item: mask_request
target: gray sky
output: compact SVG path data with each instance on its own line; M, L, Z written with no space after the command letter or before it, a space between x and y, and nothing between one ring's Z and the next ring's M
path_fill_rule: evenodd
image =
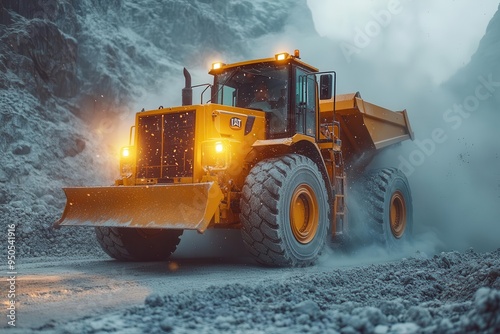
M435 84L445 80L459 68L467 63L477 47L480 39L484 34L488 23L498 8L499 0L483 0L479 1L463 0L358 0L351 1L339 0L306 0L312 12L316 30L320 35L338 43L345 58L350 62L372 58L382 53L383 57L395 63L403 63L409 60L416 61L415 66L426 69ZM417 53L418 58L411 57Z

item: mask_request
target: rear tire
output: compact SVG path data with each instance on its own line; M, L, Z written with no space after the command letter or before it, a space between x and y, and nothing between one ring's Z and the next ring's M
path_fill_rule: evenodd
M245 245L256 261L262 264L272 266L305 266L314 264L325 245L329 220L329 205L327 192L323 178L315 163L307 157L295 154L278 157L262 161L255 165L246 179L240 202L240 220L242 224L242 236Z
M371 171L357 181L355 187L355 199L357 204L355 208L351 208L351 214L355 217L354 221L357 231L366 231L364 238L367 244L374 243L386 246L389 250L402 248L404 244L410 242L412 238L413 226L413 210L411 193L408 181L405 175L399 169L393 168L388 168ZM353 213L353 209L357 211Z
M101 227L96 227L95 229L97 240L104 251L111 257L121 261L160 261L168 259L175 250L180 241L183 230L170 230L131 228Z

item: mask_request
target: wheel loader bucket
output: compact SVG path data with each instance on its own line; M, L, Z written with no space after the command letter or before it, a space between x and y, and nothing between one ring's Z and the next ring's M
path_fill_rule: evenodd
M164 185L140 186L81 187L63 188L67 198L66 207L60 220L56 222L54 226L95 226L168 229L192 229L201 232L205 231L212 219L223 197L222 193L218 185L212 182L207 183Z

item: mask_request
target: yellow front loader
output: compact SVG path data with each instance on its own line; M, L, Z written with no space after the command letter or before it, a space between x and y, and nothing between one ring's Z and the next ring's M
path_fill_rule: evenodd
M382 149L413 137L406 111L394 112L364 101L358 93L336 95L336 75L334 71L323 72L301 61L298 50L292 55L283 52L274 57L229 64L215 63L209 73L214 76L207 103L193 105L190 74L185 69L186 86L183 90L183 106L138 112L131 133L131 143L121 150L120 177L113 186L65 188L67 203L61 218L55 226L95 226L98 242L110 256L120 260L164 260L175 250L183 230L196 230L202 233L209 228L239 228L249 253L261 264L275 266L301 266L314 264L327 240L336 241L349 235L351 223L360 225L377 241L392 247L407 241L412 229L412 204L408 182L401 172L393 168L371 171L365 170L371 159ZM363 215L347 211L348 182L363 195L361 208ZM363 217L349 222L348 218Z

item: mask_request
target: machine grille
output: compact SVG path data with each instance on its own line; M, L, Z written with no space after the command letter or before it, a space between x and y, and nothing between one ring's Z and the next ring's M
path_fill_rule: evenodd
M137 178L156 178L166 181L178 177L193 177L193 171L194 148L195 126L195 111L188 111L186 112L161 114L159 115L146 115L139 118L138 126L137 159Z

